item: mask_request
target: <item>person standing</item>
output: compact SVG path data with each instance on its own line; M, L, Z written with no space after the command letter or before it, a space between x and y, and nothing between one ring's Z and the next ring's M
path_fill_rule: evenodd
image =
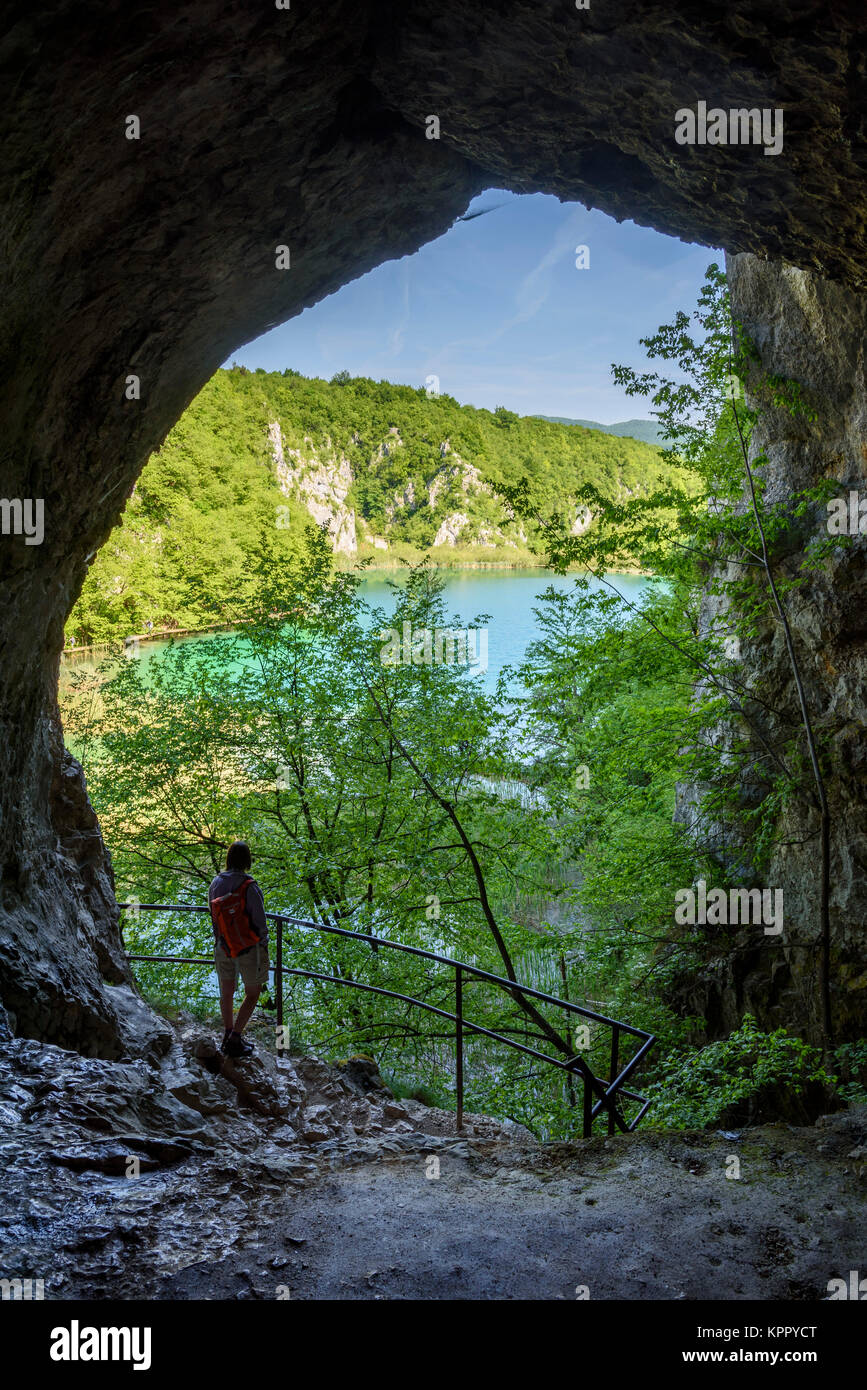
M252 862L251 850L246 842L236 841L228 849L225 869L214 878L207 891L215 938L214 951L215 968L220 984L220 1001L224 1035L220 1051L231 1058L247 1057L253 1054L253 1046L243 1038L243 1033L268 978L269 964L268 930L262 890L249 872ZM245 996L234 1018L234 998L239 972L245 988Z

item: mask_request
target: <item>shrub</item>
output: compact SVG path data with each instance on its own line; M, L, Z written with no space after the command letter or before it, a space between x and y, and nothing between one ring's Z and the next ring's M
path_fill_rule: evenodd
M775 1113L803 1110L805 1093L810 1086L834 1086L836 1078L824 1071L819 1050L781 1028L769 1034L761 1031L752 1015L746 1015L740 1028L726 1039L716 1041L688 1055L670 1056L662 1078L647 1089L653 1095L652 1122L656 1127L687 1128L710 1128L723 1122L727 1112L753 1114L770 1096Z

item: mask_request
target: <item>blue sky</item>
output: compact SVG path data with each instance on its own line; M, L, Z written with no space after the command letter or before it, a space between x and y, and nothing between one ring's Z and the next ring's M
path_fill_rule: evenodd
M460 223L413 255L384 264L233 354L230 360L271 371L291 367L308 376L329 378L338 371L422 387L431 374L439 378L439 389L462 402L493 409L500 404L521 414L544 414L588 418L607 423L650 413L642 398L630 398L612 382L611 362L645 368L647 360L637 341L670 319L676 308L693 309L707 264L722 261L722 252L689 244L547 195L517 195L493 188L475 199L469 211L500 204L489 215ZM576 246L589 247L589 269L576 269Z

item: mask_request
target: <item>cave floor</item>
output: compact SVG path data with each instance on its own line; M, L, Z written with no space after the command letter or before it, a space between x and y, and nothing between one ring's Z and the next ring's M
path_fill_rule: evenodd
M193 1264L161 1281L153 1293L158 1298L366 1300L370 1299L773 1299L826 1299L828 1279L865 1265L867 1175L842 1184L838 1164L819 1165L796 1131L764 1129L733 1143L715 1135L637 1136L554 1148L541 1162L497 1154L497 1145L454 1144L439 1151L439 1177L430 1176L430 1153L419 1152L324 1175L306 1190L288 1193L265 1208L256 1235L244 1231L229 1259ZM741 1179L725 1177L730 1155L740 1155Z
M92 1059L33 1041L14 1039L0 1047L0 1279L42 1279L45 1299L126 1300L618 1299L641 1300L828 1299L828 1282L867 1265L867 1106L824 1118L813 1127L765 1126L735 1133L654 1131L542 1145L519 1126L469 1114L465 1134L455 1134L453 1114L391 1097L368 1058L330 1065L316 1059L267 1054L212 1076L203 1065L196 1027L159 1024L148 1040L149 1056L117 1062Z

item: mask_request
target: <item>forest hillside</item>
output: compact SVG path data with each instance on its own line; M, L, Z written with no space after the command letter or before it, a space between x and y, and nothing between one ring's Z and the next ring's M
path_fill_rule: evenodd
M603 498L620 504L664 486L674 472L651 445L585 428L462 405L450 396L339 373L329 383L287 370L281 374L235 367L218 372L193 402L148 463L127 501L122 520L93 562L66 629L78 647L155 629L195 629L214 622L238 593L249 557L263 528L274 533L290 569L297 557L306 522L327 526L333 549L342 566L368 559L380 566L417 560L428 551L440 565L543 565L545 551L532 520L517 520L498 490L527 478L543 508L564 510L575 535L593 524L589 510L573 498L580 488L590 483Z

